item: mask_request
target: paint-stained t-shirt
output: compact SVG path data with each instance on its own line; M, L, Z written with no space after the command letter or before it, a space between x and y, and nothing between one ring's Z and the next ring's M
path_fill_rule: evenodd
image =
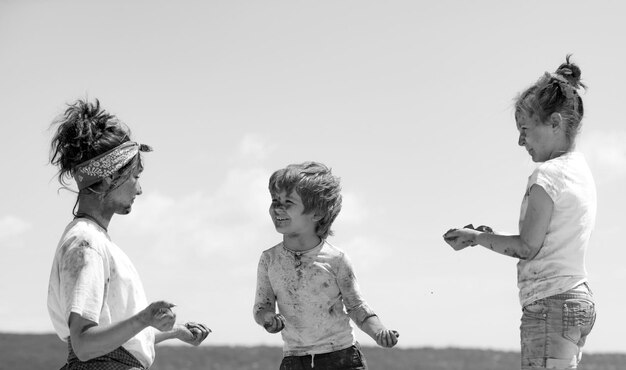
M140 278L132 263L125 253L111 241L104 229L88 219L80 218L71 222L65 230L58 245L53 262L49 283L48 298L48 310L55 330L60 338L66 342L70 334L68 322L70 313L73 312L99 325L106 325L122 321L136 314L147 306L147 301ZM154 331L149 326L125 343L123 347L136 357L147 369L154 360Z
M355 340L350 318L359 324L374 314L362 297L350 261L344 252L323 240L317 247L301 253L289 250L281 243L263 252L258 265L257 284L254 311L255 320L262 325L264 312L274 312L276 302L279 311L285 318L285 327L281 332L284 343L283 351L285 356L326 353L344 349L354 344Z
M529 260L519 260L518 265L518 282L520 303L524 306L534 301L567 291L588 280L585 265L585 254L595 222L596 214L596 187L591 173L583 154L578 152L570 152L541 164L530 176L521 209L519 226L521 230L525 217L530 190L533 185L541 186L553 201L554 205L553 210L543 245L536 256Z

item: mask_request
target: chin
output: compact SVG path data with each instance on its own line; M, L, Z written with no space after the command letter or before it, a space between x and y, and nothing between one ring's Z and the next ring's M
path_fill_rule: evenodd
M115 213L122 215L125 215L131 213L132 209L132 208L130 205L129 207L122 209Z

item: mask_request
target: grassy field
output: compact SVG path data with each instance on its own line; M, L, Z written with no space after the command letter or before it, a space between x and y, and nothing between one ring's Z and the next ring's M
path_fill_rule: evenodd
M519 354L515 352L454 348L436 349L430 348L396 349L387 350L373 347L364 347L364 352L371 370L519 370ZM178 346L159 346L157 350L157 358L151 370L189 370L193 369L214 370L277 370L281 357L281 349L276 347L243 347L205 346L198 348ZM0 334L0 370L42 370L59 369L65 361L67 347L54 335ZM584 354L580 370L626 370L626 354Z

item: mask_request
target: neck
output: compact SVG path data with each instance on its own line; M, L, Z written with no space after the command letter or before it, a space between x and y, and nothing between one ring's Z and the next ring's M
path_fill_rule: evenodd
M550 157L547 159L553 159L561 156L574 150L574 144L569 142L565 136L566 135L562 135L555 138L554 149L550 154Z
M550 153L549 159L553 159L561 156L574 150L574 145L569 145L565 143L564 144L559 146L559 147Z
M113 213L104 208L99 200L95 199L92 197L80 197L79 202L78 209L76 213L78 217L84 217L89 218L106 230L107 230L111 219L113 215Z
M287 248L291 250L298 251L304 251L317 247L321 242L321 238L315 234L313 235L283 235L283 245Z

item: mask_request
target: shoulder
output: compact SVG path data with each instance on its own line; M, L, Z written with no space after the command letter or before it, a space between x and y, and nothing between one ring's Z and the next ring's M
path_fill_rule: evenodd
M342 258L345 256L345 252L340 248L334 245L327 241L324 241L321 251L329 255L338 257Z
M108 254L107 251L107 247L110 242L107 236L100 229L88 222L80 220L75 220L68 226L61 240L59 252L63 255L73 252L79 252L83 253L87 252L97 254L103 257Z
M261 253L261 258L260 256L261 261L268 261L273 259L279 254L280 254L283 249L282 244L282 242L281 242L270 248L265 250Z
M326 241L323 246L321 250L321 254L323 254L329 262L334 263L340 267L351 267L351 262L349 257L346 252L332 244Z

